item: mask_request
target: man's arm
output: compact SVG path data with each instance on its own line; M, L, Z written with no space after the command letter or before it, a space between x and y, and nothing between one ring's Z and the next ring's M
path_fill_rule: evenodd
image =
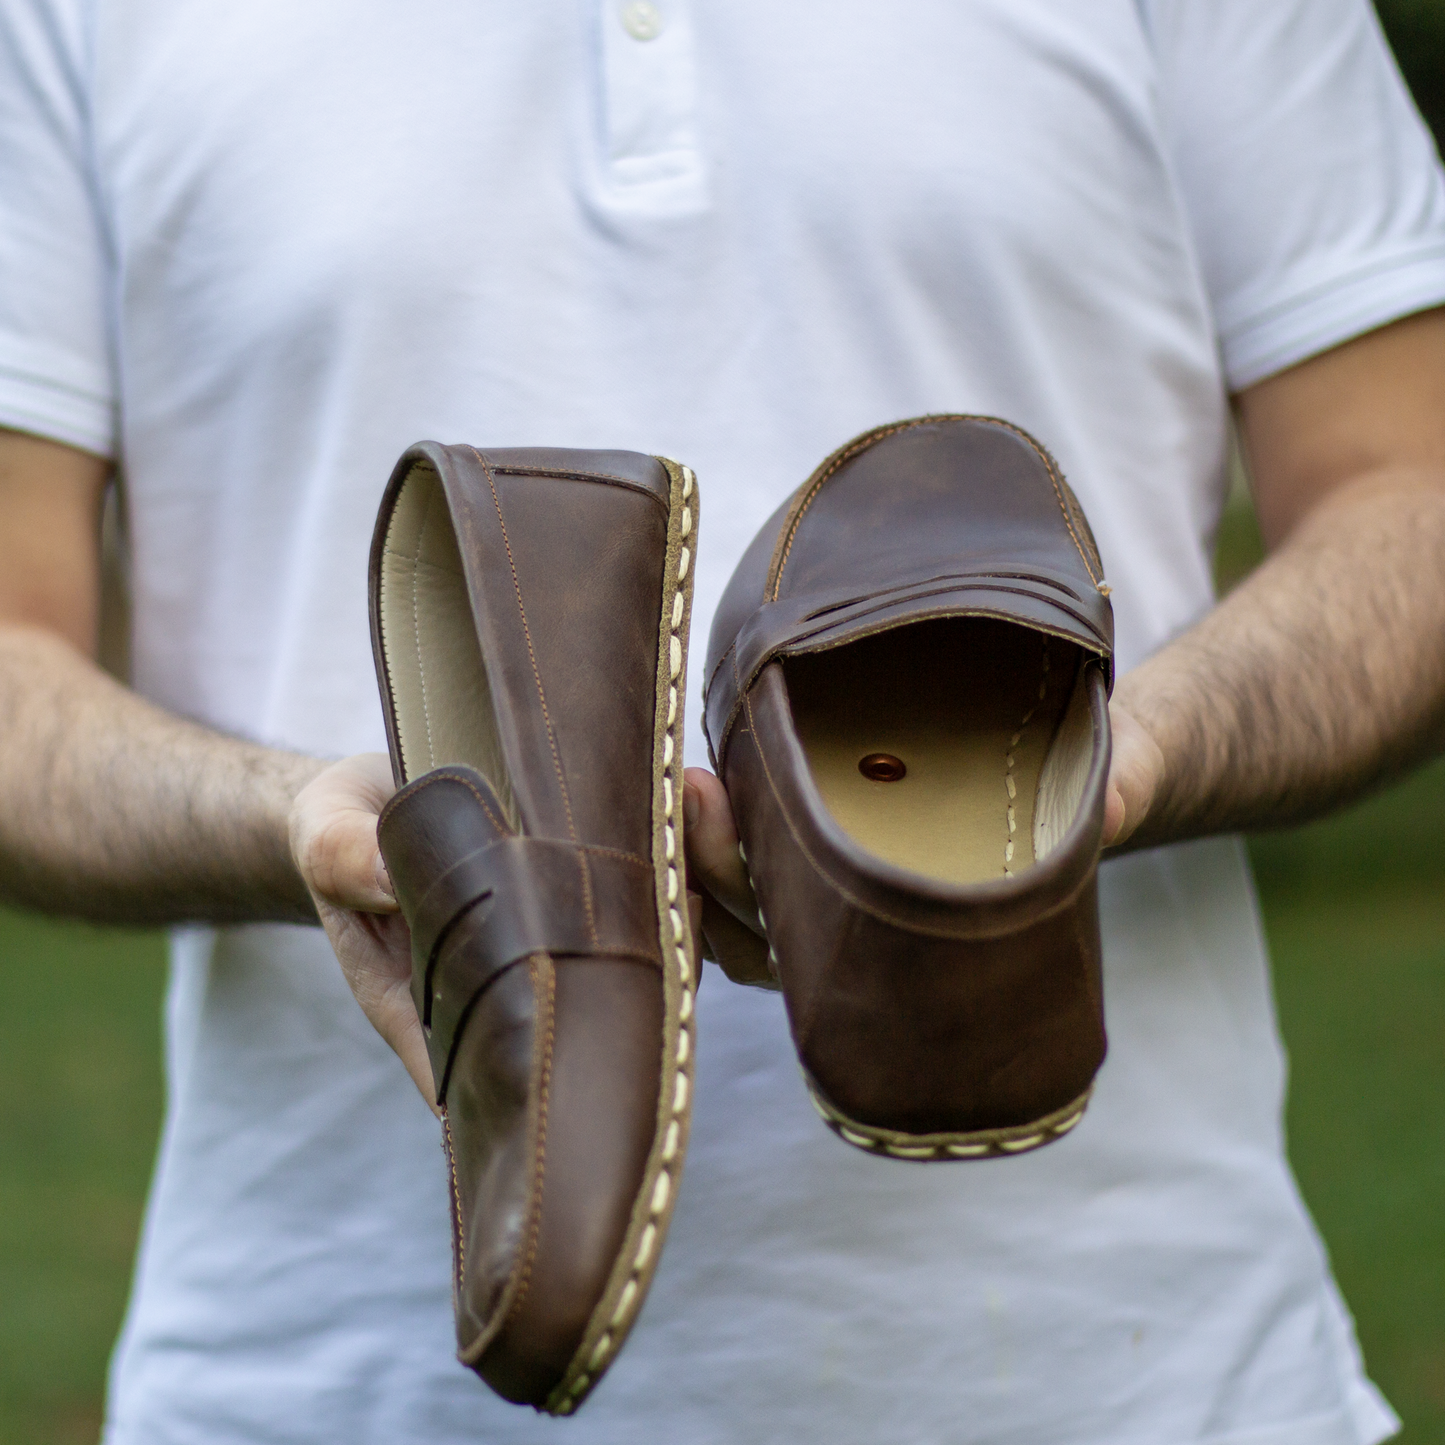
M1445 742L1445 312L1436 311L1399 321L1246 389L1235 401L1269 558L1199 623L1118 681L1113 700L1114 750L1104 837L1113 846L1142 847L1220 832L1282 825L1323 813L1427 758ZM741 920L757 927L725 791L706 770L689 769L685 801L689 863L709 891Z
M1397 322L1251 387L1237 397L1238 417L1268 558L1198 625L1120 680L1115 692L1116 752L1107 834L1133 848L1213 833L1285 825L1316 816L1411 768L1445 743L1445 312L1435 311Z
M100 459L72 448L13 432L0 432L0 786L0 897L37 909L114 922L315 920L315 911L288 845L288 815L295 796L325 765L313 760L230 738L156 708L103 673L94 662L99 592L99 506L109 467Z
M99 508L108 466L85 452L17 433L0 433L0 897L38 910L124 923L323 921L353 993L375 1027L397 1052L429 1104L434 1093L424 1040L409 993L409 942L376 847L376 818L393 789L387 758L370 754L333 764L229 737L156 708L103 673L94 662L99 590Z

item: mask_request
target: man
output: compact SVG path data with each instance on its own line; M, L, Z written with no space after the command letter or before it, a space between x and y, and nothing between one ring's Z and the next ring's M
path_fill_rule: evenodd
M989 0L777 6L560 0L528 10L479 3L205 7L169 0L5 0L0 6L0 463L0 877L18 901L104 919L208 924L177 933L168 1014L169 1114L109 1410L110 1445L275 1441L1106 1442L1364 1445L1396 1427L1361 1371L1348 1319L1282 1157L1281 1070L1258 926L1237 842L1153 846L1313 815L1432 751L1445 705L1445 236L1439 169L1363 0ZM389 781L380 746L364 604L365 543L393 457L415 438L634 448L680 456L700 475L699 635L738 554L771 508L839 441L882 420L930 411L992 412L1030 429L1061 459L1100 539L1119 627L1110 836L1138 852L1101 875L1110 1053L1084 1124L1034 1156L956 1168L888 1164L840 1146L809 1111L777 1000L707 978L700 993L697 1117L679 1211L650 1301L620 1361L577 1419L552 1423L502 1405L450 1360L446 1203L436 1124L350 996L311 917L314 898L360 1006L428 1091L374 824ZM113 464L127 495L135 604L133 693L95 669L96 504ZM1208 543L1220 509L1232 395L1271 559L1212 611ZM687 845L696 876L746 913L725 795L702 769L690 774Z

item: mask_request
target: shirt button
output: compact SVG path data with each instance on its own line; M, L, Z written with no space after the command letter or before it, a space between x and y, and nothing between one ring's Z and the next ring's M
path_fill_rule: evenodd
M631 0L621 8L620 15L623 26L629 35L640 41L646 41L657 37L662 32L663 22L661 13L656 5L649 0Z

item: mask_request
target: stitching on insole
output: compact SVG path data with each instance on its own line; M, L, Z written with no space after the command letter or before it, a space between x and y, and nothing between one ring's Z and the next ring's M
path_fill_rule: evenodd
M1047 641L1044 642L1041 663L1041 677L1036 697L1021 719L1015 732L1010 739L1005 756L1004 784L1007 797L1006 812L1007 830L1004 849L1004 876L1013 877L1014 872L1011 866L1015 853L1014 836L1016 829L1016 806L1017 786L1014 776L1016 760L1015 750L1019 745L1025 732L1047 694L1050 660Z
M423 513L417 535L415 554L412 559L412 606L416 656L427 741L427 762L423 772L428 771L436 766L436 753L430 717L423 641L419 617L419 574L421 553L431 509L436 497L435 486L424 503Z

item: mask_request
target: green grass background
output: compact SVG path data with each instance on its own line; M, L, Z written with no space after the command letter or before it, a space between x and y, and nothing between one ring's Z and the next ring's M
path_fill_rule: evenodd
M0 1445L93 1445L99 1433L106 1359L122 1312L161 1111L159 1024L163 971L161 942L157 936L117 934L0 913Z
M1275 965L1278 1005L1293 1072L1288 1122L1291 1157L1357 1321L1370 1370L1405 1420L1407 1445L1445 1445L1445 881L1445 768L1445 762L1329 821L1251 843ZM100 1427L106 1361L122 1311L162 1107L159 1026L164 970L159 936L91 929L0 911L0 1445L92 1445ZM1392 0L1379 6L1403 69L1436 133L1445 122L1445 0ZM1258 556L1258 538L1247 504L1236 503L1227 514L1220 538L1219 571L1224 586L1241 576Z

